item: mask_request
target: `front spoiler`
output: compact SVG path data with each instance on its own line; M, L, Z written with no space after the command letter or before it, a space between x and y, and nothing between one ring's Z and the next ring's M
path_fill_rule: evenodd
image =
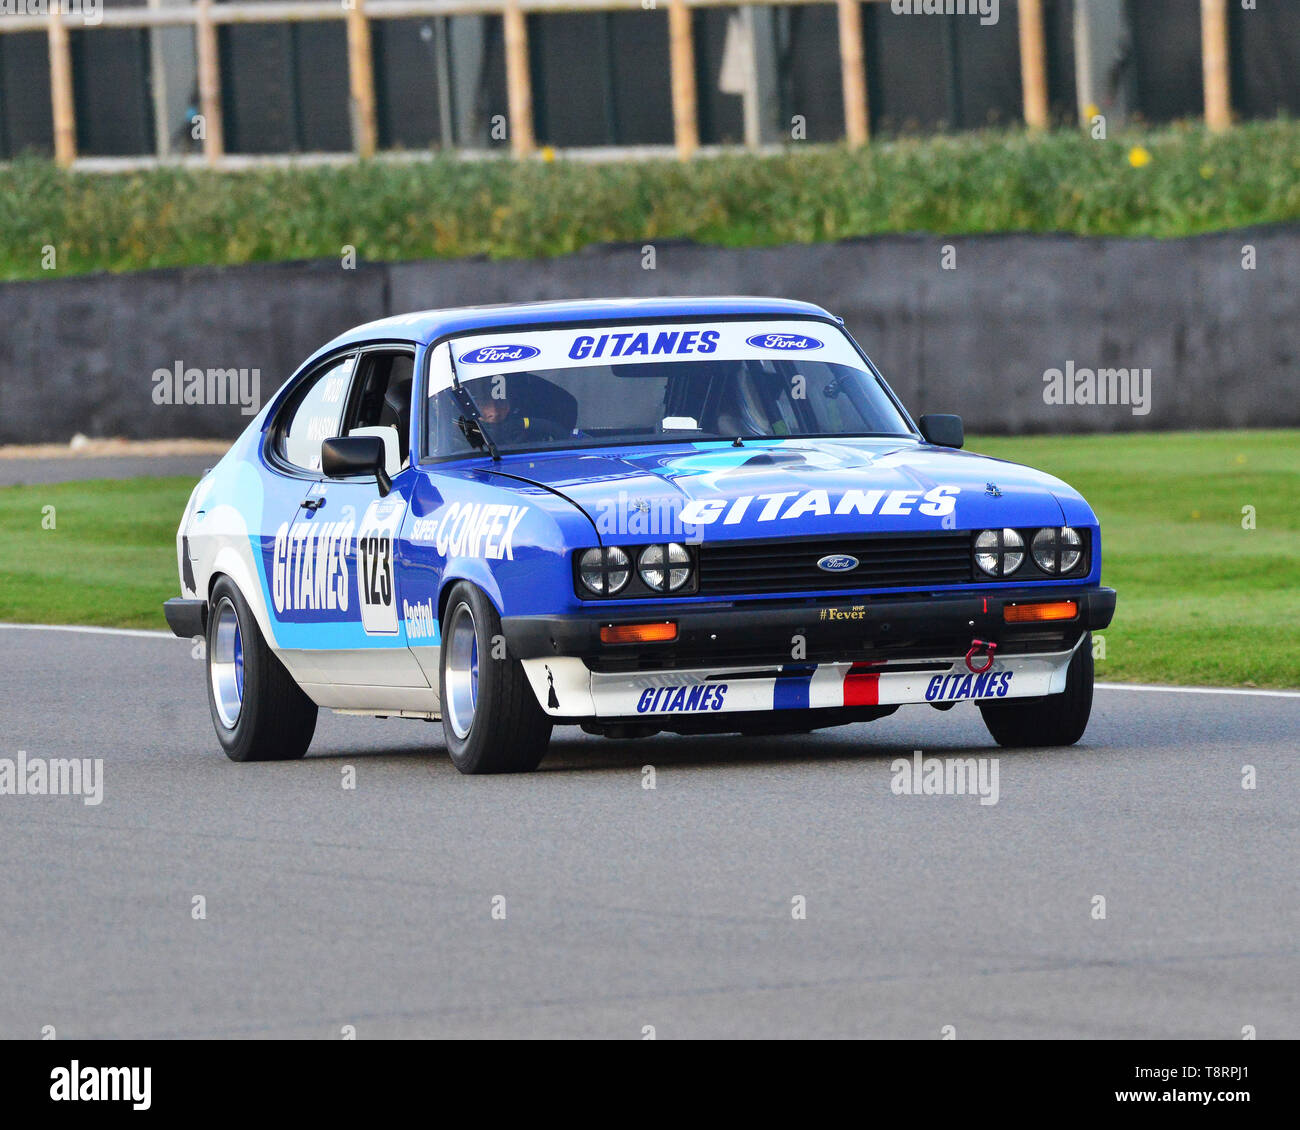
M791 663L778 667L741 667L645 672L606 673L593 671L578 657L524 660L522 664L539 702L551 717L574 719L591 718L635 722L661 722L670 717L706 717L721 714L845 708L865 709L912 703L929 703L941 706L965 700L984 701L1039 697L1064 692L1071 657L1089 638L1083 634L1071 649L1052 653L997 657L987 671L977 674L967 666L965 654L920 661L899 660L879 663Z

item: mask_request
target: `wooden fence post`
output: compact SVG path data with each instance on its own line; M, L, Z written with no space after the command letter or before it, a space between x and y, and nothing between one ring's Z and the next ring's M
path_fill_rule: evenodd
M517 0L509 0L504 12L504 30L509 121L508 126L513 153L518 158L528 157L535 150L530 64L526 16Z
M1227 0L1202 0L1201 7L1204 100L1206 125L1212 132L1222 132L1231 126L1230 67L1229 62L1229 36Z
M1032 130L1046 129L1049 121L1045 39L1042 0L1019 0L1018 7L1019 38L1024 117L1027 127Z
M351 120L354 150L360 158L374 157L377 147L377 129L371 29L364 11L364 0L346 0L346 33L348 52Z
M224 155L224 138L221 99L217 28L211 17L211 0L199 0L196 12L197 63L200 106L204 129L203 150L209 164L216 165Z
M77 151L75 115L69 35L59 4L53 2L49 8L48 43L55 157L57 164L64 168L70 167L76 159Z
M868 141L869 125L866 79L862 39L862 17L860 0L837 0L838 12L838 28L846 141L852 147L862 146Z
M678 157L682 160L689 160L699 147L697 96L692 21L692 13L684 0L669 0L670 79L675 141Z

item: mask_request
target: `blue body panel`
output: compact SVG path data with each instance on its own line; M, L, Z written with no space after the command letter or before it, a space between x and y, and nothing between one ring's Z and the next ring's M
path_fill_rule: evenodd
M572 547L599 544L593 525L579 510L546 489L515 480L487 469L444 465L442 469L418 471L409 512L398 543L397 558L405 620L436 625L441 599L451 585L463 579L480 587L502 613L507 609L523 614L544 614L575 604L569 560ZM411 645L438 643L436 634L411 637ZM456 553L457 526L463 527L467 543ZM479 530L483 535L476 545L471 541ZM498 508L495 516L487 508Z

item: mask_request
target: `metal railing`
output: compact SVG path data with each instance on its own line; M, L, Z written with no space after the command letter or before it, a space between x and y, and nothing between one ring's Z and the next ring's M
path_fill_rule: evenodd
M378 134L370 22L425 17L495 16L503 20L509 137L515 157L528 157L536 151L527 21L530 14L667 10L674 149L683 161L700 149L692 10L705 7L737 8L758 4L788 6L835 3L846 142L852 147L867 143L869 131L866 67L862 46L862 3L888 3L890 0L279 0L256 4L198 1L190 7L102 9L100 22L83 30L191 26L195 29L200 113L203 119L203 152L209 164L220 166L225 155L217 28L223 25L345 21L353 150L358 158L375 156ZM49 13L0 17L0 34L46 30L48 37L55 160L68 168L77 160L75 110L68 20L56 0L49 0ZM1231 122L1227 0L1200 0L1205 121L1213 131L1227 129ZM1043 0L1018 0L1017 11L1024 122L1031 130L1045 129L1049 119Z

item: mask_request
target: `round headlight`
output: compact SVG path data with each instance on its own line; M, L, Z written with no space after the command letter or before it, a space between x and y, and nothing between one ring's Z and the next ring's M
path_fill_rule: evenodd
M638 564L640 577L648 587L657 591L677 591L688 582L690 575L690 554L681 543L670 543L666 545L651 545L641 551Z
M607 547L603 549L589 549L582 554L579 563L579 575L587 589L600 596L614 595L627 585L630 575L630 562L626 553L618 547Z
M1008 528L1000 530L986 530L980 533L975 542L975 560L980 569L991 576L1006 576L1018 569L1024 559L1024 541L1017 531Z
M1068 573L1078 565L1082 555L1081 547L1082 543L1079 534L1072 527L1062 527L1061 532L1061 573Z
M1049 528L1040 529L1034 536L1031 547L1035 562L1042 571L1049 573L1067 573L1076 567L1081 558L1081 540L1079 534L1072 527L1064 527L1059 529Z

